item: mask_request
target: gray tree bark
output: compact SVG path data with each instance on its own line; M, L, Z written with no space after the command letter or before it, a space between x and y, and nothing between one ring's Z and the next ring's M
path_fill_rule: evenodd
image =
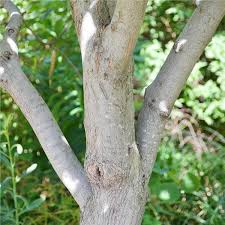
M71 7L81 48L83 68L85 111L85 125L87 145L84 169L74 155L60 129L54 120L47 106L21 70L16 43L16 38L21 22L21 16L18 10L10 0L0 0L0 4L10 12L10 18L4 39L0 44L0 86L6 90L13 98L24 114L34 130L45 152L58 175L80 206L81 212L81 225L140 225L144 211L144 207L148 196L147 187L156 156L158 146L163 128L175 101L194 66L225 14L225 1L218 0L212 1L202 1L195 11L175 44L162 68L154 82L146 90L144 104L138 119L137 130L134 125L133 92L132 81L133 65L132 54L144 16L147 0L89 0L83 1L71 0Z

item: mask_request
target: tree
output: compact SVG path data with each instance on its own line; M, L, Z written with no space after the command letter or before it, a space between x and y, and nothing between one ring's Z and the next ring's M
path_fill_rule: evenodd
M21 69L16 41L17 34L22 23L22 17L17 7L9 0L1 0L0 5L9 12L10 17L3 40L0 44L0 86L11 95L31 125L53 167L62 181L81 208L81 225L98 224L123 224L136 225L140 224L148 194L147 187L155 159L162 131L174 104L195 64L199 58L225 14L225 1L221 0L197 2L197 8L179 37L155 80L146 90L142 109L135 126L133 105L132 82L133 63L132 54L144 16L147 0L136 0L131 2L126 0L70 1L82 55L85 105L85 125L87 145L84 169L73 152L47 106Z

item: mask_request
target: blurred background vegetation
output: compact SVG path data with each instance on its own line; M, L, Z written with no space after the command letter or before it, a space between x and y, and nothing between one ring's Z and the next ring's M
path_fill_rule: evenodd
M224 20L193 71L174 108L164 134L157 159L149 186L150 195L143 221L143 225L195 225L200 224L223 225L225 220L225 119L225 20ZM77 156L82 161L84 157L85 145L85 136L83 124L83 108L82 69L79 45L76 36L71 16L69 3L65 0L44 0L40 1L26 0L14 0L24 14L24 23L19 37L20 59L26 74L45 100L50 108ZM1 187L1 225L22 225L74 225L79 223L79 209L70 195L59 180L48 161L31 128L10 96L1 90L1 110L0 114L1 144ZM158 72L174 42L195 8L191 0L182 1L156 0L150 0L148 6L140 37L134 52L135 65L134 80L135 110L137 115L142 103L145 86L150 84ZM5 10L0 10L0 16L1 26L0 31L3 32L7 19Z

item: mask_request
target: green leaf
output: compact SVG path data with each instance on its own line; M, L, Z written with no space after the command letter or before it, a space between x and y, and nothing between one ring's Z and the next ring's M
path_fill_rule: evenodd
M192 173L190 173L190 172L186 174L182 179L182 184L183 188L186 192L191 193L194 191L197 191L200 187L200 179Z
M7 189L11 181L11 177L6 177L0 184L0 197L2 197L3 192Z
M6 156L4 155L2 154L4 153L0 153L0 163L2 163L6 168L10 168L11 167L10 162Z
M28 203L27 199L24 197L20 195L16 195L16 197L18 200L19 201L22 203L23 203L24 206L22 207L27 208L29 204Z
M164 202L171 203L173 203L177 201L180 197L180 191L175 183L171 182L165 182L167 183L163 183L159 184L158 189L157 187L156 193L157 197Z
M1 214L1 225L15 224L14 213L15 210L14 209L12 210L8 210L10 209L1 206L1 212L2 210L3 214Z
M156 195L158 188L158 187L160 184L160 176L158 174L154 173L153 173L150 179L149 186L150 190L150 194L151 193Z
M161 225L161 222L154 218L150 215L149 214L145 214L143 218L143 220L142 225Z
M45 200L43 198L39 198L37 199L32 202L21 212L20 211L20 215L33 210L41 206L41 205Z

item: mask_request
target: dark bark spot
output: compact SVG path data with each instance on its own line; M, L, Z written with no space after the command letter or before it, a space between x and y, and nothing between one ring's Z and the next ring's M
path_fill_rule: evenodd
M13 28L9 28L8 31L9 36L10 35L14 33L15 31Z
M110 25L110 21L108 21L104 24L105 28L109 25Z
M111 24L111 29L113 32L116 31L116 25L115 24Z
M103 173L98 165L94 164L93 164L89 166L88 169L88 170L91 180L96 181L94 182L99 183L101 178L103 175Z
M153 104L152 102L148 102L148 107L151 108L152 108Z
M144 187L146 183L146 176L147 175L143 174L142 179L142 186Z
M5 51L3 54L4 58L8 60L10 60L10 59L12 55L12 53L8 51Z
M138 143L136 143L138 150L140 148L140 144Z
M107 80L108 78L108 74L106 73L104 73L104 79Z
M148 101L148 106L149 108L153 108L155 104L156 100L154 99L150 99L152 100Z
M103 83L101 82L100 81L99 86L106 100L107 99L108 101L109 98L106 90Z
M74 8L74 6L71 0L70 2L70 6L73 11Z
M160 114L160 116L164 118L168 118L170 113L167 111L162 111L161 109Z
M6 80L2 79L0 79L0 82L3 83L7 84L8 82L7 78Z
M98 40L94 40L93 45L94 50L96 47L97 49L99 45L99 41Z
M128 148L128 153L130 156L130 154L132 150L132 146L129 145Z
M101 172L99 167L97 165L96 168L96 173L97 177L101 178L99 177L101 177Z

